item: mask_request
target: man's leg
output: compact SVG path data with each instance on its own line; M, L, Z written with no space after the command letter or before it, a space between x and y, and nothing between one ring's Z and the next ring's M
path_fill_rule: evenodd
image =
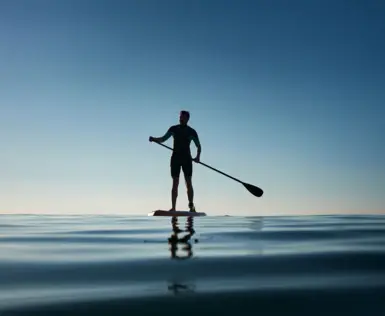
M189 160L183 163L183 169L185 180L187 191L187 195L189 203L189 207L190 211L195 211L194 202L194 192L192 182L192 162L193 161Z
M179 177L173 177L172 194L171 193L172 199L172 207L171 211L175 211L176 209L176 203L178 195L178 189L179 181Z
M171 176L173 180L172 189L171 193L172 207L171 211L175 211L176 209L176 203L178 195L179 176L181 167L180 163L175 157L171 157L170 166L171 172Z
M193 210L194 208L194 202L193 204L194 196L194 192L192 182L192 177L185 176L185 180L187 191L188 200L189 202L189 206L190 210Z

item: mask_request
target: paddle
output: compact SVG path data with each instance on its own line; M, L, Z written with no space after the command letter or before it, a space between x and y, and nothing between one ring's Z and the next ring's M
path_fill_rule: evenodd
M197 162L204 166L213 170L223 175L240 183L252 194L257 197L261 197L263 194L263 190L258 187L244 182L225 173L206 164L202 162ZM162 146L171 150L174 150L168 146L158 142L154 141L156 143Z

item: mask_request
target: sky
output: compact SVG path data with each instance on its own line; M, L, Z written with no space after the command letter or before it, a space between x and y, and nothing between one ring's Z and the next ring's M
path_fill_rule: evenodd
M153 210L171 208L170 150L148 141L149 136L161 137L170 126L177 124L180 110L190 110L190 124L198 133L202 146L201 161L243 181L261 187L265 194L260 198L253 196L240 184L201 165L194 164L193 183L197 210L212 215L244 215L251 216L347 213L385 213L385 1L332 1L154 0L74 0L60 1L38 0L2 0L0 6L0 212L5 213L101 214L146 215ZM185 186L181 180L177 209L186 209L188 203ZM172 138L165 143L172 146Z

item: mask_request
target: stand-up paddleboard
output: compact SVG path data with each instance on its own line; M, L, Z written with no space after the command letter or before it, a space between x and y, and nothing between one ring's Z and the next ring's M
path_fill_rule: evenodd
M160 210L156 210L156 211L149 213L148 216L167 216L171 217L178 216L184 216L188 217L197 216L205 216L207 215L203 212L199 212L181 211L174 211Z

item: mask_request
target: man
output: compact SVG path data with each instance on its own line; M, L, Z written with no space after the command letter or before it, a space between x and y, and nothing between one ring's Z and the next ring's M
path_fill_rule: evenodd
M153 141L162 143L169 139L172 135L174 139L173 153L171 157L170 164L171 174L173 181L171 196L172 198L172 207L170 211L176 211L176 202L178 194L179 179L181 167L182 168L184 175L189 205L188 205L191 212L196 212L193 200L194 198L194 193L192 183L192 174L193 172L192 161L198 162L200 161L201 147L197 132L187 124L190 118L190 115L188 111L181 111L179 119L180 124L176 125L170 127L164 136L158 138L150 136L149 141ZM193 140L197 148L197 155L193 160L191 155L190 146L191 140Z

